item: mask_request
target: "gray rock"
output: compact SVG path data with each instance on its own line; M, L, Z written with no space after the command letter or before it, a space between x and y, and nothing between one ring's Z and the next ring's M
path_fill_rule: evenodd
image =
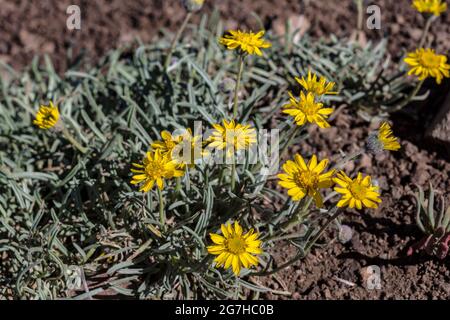
M448 154L450 154L450 93L448 93L446 98L438 113L431 124L429 128L425 133L426 137L439 144L444 146Z

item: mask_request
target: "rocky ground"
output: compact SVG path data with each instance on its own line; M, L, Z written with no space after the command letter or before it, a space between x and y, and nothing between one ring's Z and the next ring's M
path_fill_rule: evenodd
M268 298L325 299L448 299L450 295L450 261L434 259L420 253L408 258L405 253L409 247L423 237L415 223L416 203L414 195L417 190L415 184L425 187L430 183L443 194L450 195L450 185L448 181L450 174L450 163L433 153L420 149L405 136L401 141L402 149L398 152L385 153L376 157L365 154L358 160L347 165L346 172L360 171L373 177L380 185L383 195L383 204L376 210L366 210L362 211L348 210L342 215L341 223L350 228L350 240L345 243L335 240L329 243L323 248L313 250L307 257L276 277L276 281L265 279L265 283L275 289L291 292L292 297L268 295ZM322 157L336 158L334 151L340 149L350 154L362 147L368 131L375 130L376 126L370 127L364 122L345 111L337 115L329 130L311 130L308 149L302 148L302 154L317 153ZM367 290L368 267L373 265L380 268L381 290ZM274 249L275 260L283 263L296 254L296 248L283 245ZM328 239L334 238L341 231L335 226L329 230Z
M329 298L336 299L412 299L448 299L450 295L450 278L449 259L440 261L423 255L406 256L405 251L411 244L420 239L421 235L414 222L415 202L412 196L416 189L414 183L426 187L430 181L443 194L450 195L450 165L444 153L424 139L424 131L439 107L423 106L412 113L393 116L396 133L401 138L402 150L376 157L365 155L353 164L354 169L374 176L380 183L383 193L383 205L376 211L346 211L341 221L352 230L352 237L346 244L335 240L323 248L314 249L308 257L273 278L261 280L269 287L290 292L290 296L267 295L266 298L313 299ZM177 1L153 0L98 0L94 1L80 0L0 0L0 60L19 70L29 65L33 55L49 54L58 71L62 72L72 65L80 53L92 64L109 50L138 38L148 42L158 36L160 28L176 29L184 13ZM356 10L352 0L279 0L250 0L208 1L203 13L210 13L216 6L226 21L226 27L244 26L256 28L257 20L249 13L253 11L260 16L267 29L282 33L286 19L314 36L327 36L332 32L342 36L351 36L356 24ZM408 50L413 49L420 37L424 19L404 1L379 0L366 2L381 7L382 21L381 30L364 30L368 40L390 35L390 51L395 59ZM362 146L368 131L368 124L345 109L334 119L332 128L322 131L311 131L308 149L301 152L315 152L323 156L334 157L328 150L353 151ZM428 43L438 51L448 55L450 27L450 15L445 14L432 27ZM81 30L68 31L66 27L66 8L71 4L81 5L82 25ZM381 272L381 290L368 290L366 267L377 265ZM276 261L285 261L295 253L294 248L280 247L273 250ZM448 91L448 83L436 90L431 105L441 101ZM339 231L333 227L327 237Z
M174 29L179 25L184 16L184 11L177 0L134 0L130 1L114 0L0 0L0 59L19 69L27 65L35 54L49 54L59 71L64 71L81 53L93 62L113 48L138 38L148 42L157 36L161 28ZM258 20L249 13L253 12L260 16L267 29L282 33L285 21L290 18L293 24L300 27L315 36L328 36L331 32L341 36L350 36L356 25L356 9L352 0L261 0L257 1L245 0L209 0L201 13L211 13L215 7L219 10L229 28L238 26L243 27L258 28ZM381 8L381 30L366 30L366 34L369 39L378 39L386 35L394 35L390 44L391 52L395 56L402 54L404 49L412 49L419 39L425 20L405 3L410 1L375 0L367 1L367 5L376 4ZM446 52L450 47L448 36L450 32L450 15L444 15L441 21L432 25L432 35L429 40L433 47L442 52ZM66 26L66 9L71 4L79 5L81 10L81 30L68 30ZM73 59L66 59L68 51ZM195 18L199 19L201 15L197 14Z

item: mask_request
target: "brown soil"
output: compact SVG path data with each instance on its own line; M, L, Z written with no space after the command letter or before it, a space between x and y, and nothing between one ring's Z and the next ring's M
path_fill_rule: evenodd
M377 211L346 211L341 222L353 230L352 240L345 244L335 241L320 249L314 249L310 255L273 279L263 279L268 287L289 291L293 294L287 297L268 294L267 298L317 299L321 298L384 299L396 298L405 299L450 298L450 278L449 259L441 261L418 255L406 258L404 250L421 236L414 223L415 205L411 196L417 184L425 186L430 182L443 193L450 194L450 163L444 160L440 154L432 153L422 138L424 122L406 120L398 115L397 133L402 137L402 151L395 153L388 153L377 159L367 155L355 163L355 168L378 179L384 193L383 204ZM139 37L145 42L153 39L161 28L175 29L184 13L177 1L149 0L124 1L120 0L0 0L0 59L19 69L29 65L34 54L49 54L59 72L64 72L82 53L93 64L107 51ZM216 5L227 22L226 27L245 26L256 28L257 20L249 14L252 10L260 15L267 28L280 29L285 19L292 17L297 20L303 14L309 25L308 32L315 36L327 36L330 32L349 37L354 29L356 12L352 0L318 0L314 1L280 0L207 1L207 8L202 11L209 14ZM394 57L400 57L407 49L413 49L420 37L424 20L404 1L379 0L368 2L380 5L382 17L382 29L377 31L365 30L368 39L378 39L384 35L393 35L390 50ZM332 128L320 131L312 130L309 140L311 147L301 153L318 152L321 157L334 155L326 150L343 150L350 153L363 144L368 131L367 124L345 110L334 119ZM433 25L429 43L440 52L449 53L450 15L446 14ZM71 4L80 5L82 13L82 28L78 31L67 31L66 26L66 7ZM367 290L364 268L375 264L381 268L382 286L380 290ZM288 250L274 249L274 258L280 263L289 259L296 251L292 248ZM71 58L67 59L67 52L71 51Z
M175 29L184 17L184 11L177 0L136 0L130 1L112 0L0 0L0 59L19 69L29 65L34 55L49 54L59 71L64 71L73 63L80 53L94 62L108 51L129 42L138 37L144 41L150 41L157 35L160 28ZM254 12L259 15L268 29L274 28L279 31L287 18L298 19L302 14L306 19L303 25L309 25L308 32L315 36L326 36L333 33L343 36L350 36L356 25L356 10L352 0L279 0L239 1L235 0L215 1L209 0L203 13L211 13L214 7L219 8L228 28L239 26L243 27L258 28L257 20L249 13ZM420 37L424 19L403 1L380 0L366 2L376 4L381 8L382 23L381 30L366 30L367 37L376 39L386 35L396 35L390 45L392 54L397 57L403 53L403 49L412 49ZM441 52L446 52L450 47L448 36L450 32L450 16L446 14L439 23L432 24L432 35L429 40L432 46ZM66 8L72 4L80 5L82 15L81 30L70 31L66 27ZM72 59L66 58L69 51ZM197 14L196 21L201 17Z
M364 210L360 212L353 210L346 210L342 216L341 223L349 227L352 233L351 240L344 244L335 239L323 248L315 249L306 258L278 276L277 282L271 281L264 282L270 287L291 292L293 295L289 298L306 299L448 299L450 295L450 279L449 258L442 261L418 254L411 257L406 256L406 249L423 236L415 225L415 201L413 196L416 191L415 184L425 187L430 182L444 194L450 195L450 186L448 182L450 174L450 163L416 146L405 139L401 139L402 149L398 152L385 153L379 156L364 155L357 161L347 164L346 172L360 171L371 176L379 182L383 195L383 204L376 210ZM341 149L350 154L363 146L368 131L377 127L368 128L368 124L343 111L332 123L332 128L319 131L312 128L309 145L314 147L302 148L302 155L316 153L322 157L336 158L335 151ZM372 265L379 266L381 273L381 290L368 290L366 286L367 274L366 268ZM274 259L280 263L286 262L297 253L294 247L278 246L273 249ZM339 232L336 224L327 235L328 240L337 238L330 233ZM268 294L267 298L280 298L282 297Z

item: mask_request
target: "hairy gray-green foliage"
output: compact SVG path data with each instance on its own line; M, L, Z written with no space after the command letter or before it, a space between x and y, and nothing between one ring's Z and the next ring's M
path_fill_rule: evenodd
M254 227L266 236L272 235L279 225L294 215L296 206L274 189L264 176L259 175L259 165L238 165L239 179L236 194L229 191L229 172L223 182L219 177L224 166L207 164L199 166L183 178L181 191L176 193L172 182L165 188L167 231L162 231L158 214L158 197L155 191L143 194L130 184L130 164L141 160L144 153L163 130L191 127L196 119L208 126L230 116L231 94L220 90L221 84L226 78L236 78L237 62L235 54L220 47L217 41L224 29L216 14L209 19L204 17L199 26L191 26L187 36L176 47L172 64L165 73L162 66L169 45L167 37L151 45L141 45L134 51L123 49L113 51L95 67L86 72L70 70L61 75L56 74L49 59L40 67L36 58L28 71L18 74L4 65L0 96L0 298L48 299L62 297L85 299L101 294L115 294L144 298L236 298L247 289L262 293L271 290L244 280L236 279L230 272L211 268L212 258L206 252L210 232L216 232L221 223L237 219L247 228ZM279 107L287 101L287 91L293 84L293 78L312 69L338 82L342 94L332 99L352 103L387 101L400 97L403 84L385 84L389 76L380 75L380 62L384 60L384 43L375 50L342 43L337 40L313 42L305 36L300 42L292 43L292 33L283 38L273 40L273 48L265 51L265 58L247 58L240 101L241 121L251 122L258 128L274 127L273 115L279 116ZM87 154L81 154L58 132L39 129L31 123L39 105L50 100L57 102L65 124L76 139L89 148ZM67 289L67 277L71 266L80 266L84 270L83 289L75 291ZM303 221L307 230L292 240L301 253L304 242L317 229L315 221ZM289 125L283 117L278 128L287 133ZM262 258L262 265L269 267L271 258L266 253ZM268 205L268 199L280 206ZM283 133L280 145L287 139ZM385 90L385 85L394 86Z

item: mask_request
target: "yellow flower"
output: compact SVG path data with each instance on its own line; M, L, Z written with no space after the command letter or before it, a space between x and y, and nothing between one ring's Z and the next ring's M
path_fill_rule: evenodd
M155 142L151 144L151 146L154 150L158 150L163 155L167 155L167 154L171 155L175 147L180 143L181 143L182 139L181 135L179 135L175 137L173 137L171 133L167 131L162 131L161 133L162 141L155 141Z
M380 127L378 133L378 139L381 143L383 146L384 150L389 150L396 151L400 149L400 145L397 139L393 134L390 126L387 122L383 122Z
M258 238L258 233L255 233L252 228L248 233L243 233L243 229L236 221L233 228L232 224L221 225L222 235L210 233L210 237L214 244L207 247L208 252L213 255L217 255L214 261L217 267L223 267L228 270L231 266L235 275L238 276L242 267L249 268L252 266L257 266L259 262L256 256L262 253L261 242Z
M433 49L425 49L421 48L410 54L403 60L411 67L411 69L408 74L411 75L413 74L419 77L419 80L424 80L429 77L436 78L437 85L441 83L444 77L450 77L450 65L446 63L447 61L447 57L443 55L437 55Z
M57 106L54 106L52 101L50 101L49 106L47 106L41 105L36 115L36 119L32 122L37 126L42 129L48 129L54 127L58 121L60 116Z
M210 140L209 147L215 148L219 150L227 149L226 150L227 157L231 157L237 151L246 149L257 142L255 129L250 126L251 125L236 124L234 120L229 121L223 120L223 126L219 124L214 124L213 126L215 130L212 132L212 136L208 139Z
M439 16L439 15L447 10L447 5L445 1L439 0L413 0L413 2L412 6L418 11L422 13L428 13L436 15L434 16Z
M155 183L160 190L163 190L164 186L164 180L183 176L184 171L178 169L176 161L172 160L168 157L161 154L160 151L147 152L142 164L133 163L132 165L136 168L131 169L132 172L137 174L132 177L131 184L136 185L141 183L140 191L148 192L152 189Z
M298 126L302 126L307 122L311 123L315 123L321 128L326 128L330 127L329 123L326 120L331 113L333 112L333 108L323 108L323 104L315 101L315 95L309 92L306 96L302 91L300 94L300 100L297 100L290 92L290 102L283 106L283 113L293 116Z
M387 122L383 122L380 127L379 130L369 135L366 141L366 150L376 154L380 153L386 150L396 151L400 149L400 145L397 138L394 136L390 126Z
M182 166L187 165L192 168L195 164L195 160L200 159L205 153L202 149L202 142L200 136L193 136L192 132L189 128L180 134L173 136L169 131L162 131L161 136L163 140L154 142L151 146L154 150L158 150L163 156L168 156Z
M339 185L334 188L335 191L343 195L339 202L337 203L337 207L345 207L361 209L363 205L369 208L376 208L381 201L378 187L372 185L370 176L363 177L361 173L358 173L357 177L353 180L341 171L334 180L335 183Z
M229 50L233 50L238 49L242 52L245 52L249 54L256 54L260 56L262 55L261 49L263 49L271 47L271 44L263 39L261 39L265 32L261 31L257 33L249 32L243 32L239 30L230 30L228 35L226 35L219 40L220 44L225 45Z
M335 82L328 82L327 84L327 79L321 76L319 80L316 74L313 75L309 70L307 78L303 77L301 79L297 77L295 78L298 83L308 92L310 92L317 96L320 96L326 94L338 94L332 91L335 85Z
M197 135L193 135L190 129L187 129L181 136L181 142L173 149L172 154L172 158L178 163L182 165L187 165L192 168L195 165L195 161L202 158L203 156L207 154L207 151L203 150L202 145L202 140L201 136Z
M324 173L323 172L328 164L328 159L324 159L318 163L316 155L313 155L307 165L301 155L296 154L294 158L296 162L289 160L282 166L285 173L277 175L280 180L278 183L281 187L288 189L288 195L291 196L293 201L298 201L302 199L307 195L314 198L317 206L322 208L323 202L319 189L332 187L333 182L332 177L334 173L334 170Z

